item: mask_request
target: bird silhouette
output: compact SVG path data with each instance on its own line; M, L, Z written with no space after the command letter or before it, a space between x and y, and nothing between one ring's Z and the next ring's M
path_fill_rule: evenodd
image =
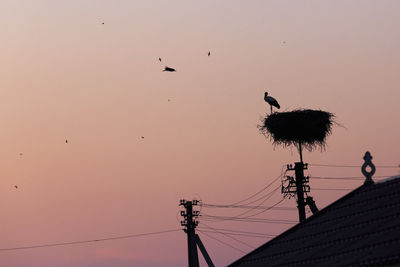
M66 138L65 143L68 143L68 140Z
M106 23L102 22L102 26L103 25Z
M16 185L13 186L17 189L18 189L18 186Z
M141 139L144 139L144 136L141 136Z
M210 56L211 52L210 54L210 50L208 53L208 56Z
M271 115L272 113L272 107L274 106L279 109L280 109L280 106L276 99L270 96L268 96L268 92L265 92L264 99L270 106L271 108Z
M19 153L20 156L24 155L22 154L24 153Z
M167 66L166 65L163 71L171 72L175 72L177 71L173 68L171 68Z
M160 63L162 60L160 57L159 59Z

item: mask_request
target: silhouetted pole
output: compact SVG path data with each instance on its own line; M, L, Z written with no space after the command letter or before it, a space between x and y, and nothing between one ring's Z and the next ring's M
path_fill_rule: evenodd
M310 208L313 214L315 214L319 211L315 203L315 202L311 196L307 196L306 199L305 203L306 201L306 203Z
M188 253L188 267L199 267L199 263L196 243L196 239L195 229L198 223L198 222L193 219L198 216L198 211L193 212L193 206L198 204L198 200L189 201L181 200L180 203L186 210L181 212L181 215L184 216L185 220L181 221L181 225L186 227L185 231L187 235Z
M182 226L186 226L184 230L187 235L188 253L188 267L199 267L199 262L198 257L197 246L198 246L206 262L209 267L215 267L201 240L199 236L195 233L195 229L199 222L195 220L199 215L199 211L193 211L193 206L197 206L199 202L198 200L188 201L184 200L180 200L180 206L183 206L185 209L185 211L181 211L181 216L185 217L181 224Z
M302 146L300 140L299 142L299 150L300 158L300 162L303 162L302 151Z
M311 209L317 213L318 210L312 198L308 198L306 203L304 195L310 192L310 188L308 184L309 180L309 177L304 177L304 170L308 168L308 163L304 164L303 162L295 162L294 169L291 164L287 164L287 171L295 171L295 177L287 176L287 181L289 182L287 186L282 185L282 192L286 198L286 196L292 197L297 196L299 219L300 223L306 219L305 210L305 205L308 204L314 205Z
M196 233L196 241L199 248L201 252L209 267L215 267L213 263L204 246L199 236Z
M303 162L295 162L295 170L297 198L298 205L299 219L300 222L304 221L306 217L305 212L305 204L303 187L304 179L304 166Z

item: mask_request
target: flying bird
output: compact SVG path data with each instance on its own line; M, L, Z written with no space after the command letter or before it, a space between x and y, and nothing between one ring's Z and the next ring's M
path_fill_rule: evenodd
M102 26L103 25L106 23L102 22Z
M65 143L68 143L68 140L66 138Z
M160 63L162 60L160 57L159 59Z
M24 155L22 154L24 153L19 153L20 156Z
M17 189L18 189L18 186L16 185L13 186Z
M141 139L144 139L144 136L141 136Z
M177 71L173 68L172 68L165 66L164 70L162 71L175 72Z
M271 108L271 115L272 113L272 107L274 106L279 109L280 109L280 106L276 99L270 96L268 96L268 92L265 92L264 99L270 106Z
M210 56L211 52L210 54L210 50L208 53L208 56Z

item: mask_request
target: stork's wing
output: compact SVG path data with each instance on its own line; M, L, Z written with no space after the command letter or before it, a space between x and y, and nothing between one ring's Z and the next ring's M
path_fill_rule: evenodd
M270 96L267 96L264 98L266 102L272 106L274 106L278 108L279 110L280 106L275 98L274 98Z

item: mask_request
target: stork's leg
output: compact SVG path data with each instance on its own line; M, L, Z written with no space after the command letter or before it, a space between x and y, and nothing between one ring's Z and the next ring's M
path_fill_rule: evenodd
M272 113L272 105L270 105L271 111L271 115Z

